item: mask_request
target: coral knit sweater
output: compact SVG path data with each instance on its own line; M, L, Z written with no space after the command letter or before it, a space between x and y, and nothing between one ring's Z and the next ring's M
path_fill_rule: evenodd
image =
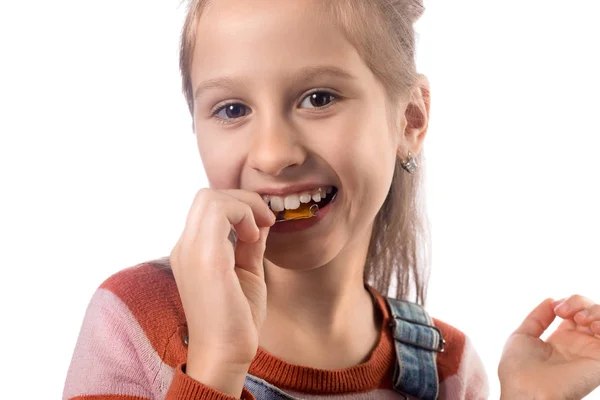
M67 376L63 396L64 400L147 400L152 399L185 400L208 399L215 400L232 398L188 377L184 372L187 352L184 338L187 334L185 316L172 273L148 264L140 264L117 273L106 280L94 294L88 307ZM377 294L377 303L384 317L379 342L367 361L359 365L339 370L323 370L291 364L259 348L248 372L299 398L339 400L344 399L399 399L404 398L392 390L392 379L396 359L392 333L389 327L389 315L384 298ZM487 379L481 362L470 342L464 334L449 325L434 319L434 323L442 332L447 342L445 352L438 355L437 364L440 381L440 399L454 400L467 399L473 400L486 399L488 395ZM244 388L241 399L255 399L250 392Z

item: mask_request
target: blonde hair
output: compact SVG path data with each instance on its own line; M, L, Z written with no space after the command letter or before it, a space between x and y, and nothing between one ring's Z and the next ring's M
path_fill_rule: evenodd
M386 199L375 219L364 272L364 279L380 293L398 298L409 299L410 290L414 290L415 302L425 304L429 253L429 240L421 192L423 158L419 155L416 160L420 166L414 174L403 172L399 158L396 163L392 184ZM318 0L317 4L323 12L329 15L359 52L364 61L386 88L389 104L394 104L409 93L418 80L415 62L415 34L413 25L422 15L424 8L421 0ZM192 59L196 40L196 28L202 12L210 0L190 0L181 38L180 57L180 67L182 79L182 88L193 118L194 99L191 78ZM168 257L154 262L168 268ZM395 114L391 108L389 114Z

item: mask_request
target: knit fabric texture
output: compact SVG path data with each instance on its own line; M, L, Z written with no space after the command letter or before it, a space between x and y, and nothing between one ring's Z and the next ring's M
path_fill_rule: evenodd
M65 382L63 400L194 400L199 399L222 400L234 398L194 380L185 374L187 351L185 340L187 332L185 315L172 273L149 264L141 264L121 271L108 278L97 290L89 303ZM259 347L248 373L262 379L297 398L319 400L400 399L405 398L393 390L392 381L396 358L386 299L371 288L383 317L379 341L366 362L340 370L324 370L289 363ZM437 355L437 367L440 383L439 398L443 400L471 400L488 399L487 377L481 361L468 338L459 330L434 318L434 323L441 331L446 341L445 351ZM253 395L244 387L240 399L254 399Z

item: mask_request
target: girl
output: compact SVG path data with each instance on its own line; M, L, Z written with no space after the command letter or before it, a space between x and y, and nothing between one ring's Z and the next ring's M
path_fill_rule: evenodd
M121 271L103 283L91 300L67 377L64 399L130 400L153 399L367 399L487 399L487 379L478 356L465 335L445 322L430 318L421 306L425 302L424 225L419 197L421 148L428 128L430 99L428 81L415 71L413 24L424 10L419 0L212 0L192 0L183 29L180 61L184 90L210 188L200 190L193 200L183 233L168 258ZM579 295L560 301L544 300L508 340L498 372L504 399L570 399L583 397L600 384L600 307ZM538 339L557 315L565 320L546 342ZM412 290L416 303L396 299L410 299Z

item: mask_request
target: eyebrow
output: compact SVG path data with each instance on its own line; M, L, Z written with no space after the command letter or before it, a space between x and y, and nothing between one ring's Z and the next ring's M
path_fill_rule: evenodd
M292 80L292 84L298 84L302 82L306 82L322 76L327 76L350 80L354 80L358 78L343 69L333 66L317 66L315 67L304 67ZM219 88L232 89L243 84L238 79L226 77L221 77L219 78L209 79L198 84L194 92L194 99L197 99L204 92L211 89Z

